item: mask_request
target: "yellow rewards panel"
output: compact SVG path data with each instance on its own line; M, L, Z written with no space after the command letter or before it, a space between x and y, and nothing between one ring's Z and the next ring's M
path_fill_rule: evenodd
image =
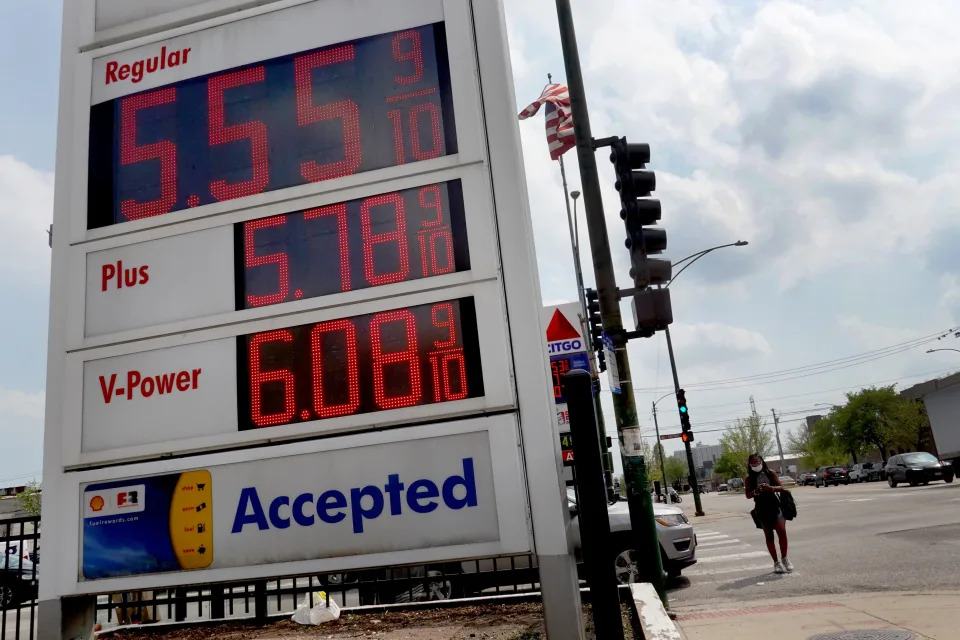
M200 569L210 567L214 558L213 540L212 491L211 474L207 469L181 473L172 498L169 521L170 525L170 538L177 558L182 569Z

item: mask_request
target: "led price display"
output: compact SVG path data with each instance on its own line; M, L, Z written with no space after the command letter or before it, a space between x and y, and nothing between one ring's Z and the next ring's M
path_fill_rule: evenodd
M484 395L473 297L453 300L269 331L238 337L239 382L238 387L240 430L249 429L459 400Z
M565 395L565 375L570 371L574 369L581 369L586 371L590 371L590 364L586 353L574 353L563 356L551 356L550 363L553 386L555 401L558 404L563 404L567 402Z
M457 151L445 33L442 22L337 44L190 79L94 105L91 109L88 198L88 228L95 228L288 187L453 154Z
M238 265L237 308L243 309L444 274L470 269L461 184L457 180L384 194L287 214L258 219L235 225L236 254L243 265Z

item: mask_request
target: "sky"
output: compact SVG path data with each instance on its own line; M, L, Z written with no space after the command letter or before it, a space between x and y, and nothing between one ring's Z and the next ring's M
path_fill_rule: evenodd
M960 7L948 0L921 4L874 0L828 3L812 1L607 0L604 11L593 11L589 0L572 1L594 136L616 135L650 144L669 247L664 256L676 260L705 248L746 239L748 246L718 250L692 266L671 287L675 322L671 327L681 385L685 388L695 433L704 444L717 443L724 425L750 414L752 397L760 416L782 415L781 430L843 398L844 392L875 384L910 385L960 369L957 352L925 353L930 347L960 347L952 337L928 344L922 341L960 324L960 183L954 177L960 165L960 76L960 44L953 33ZM45 232L52 218L61 7L55 0L5 0L0 9L0 169L0 299L5 303L0 325L0 439L4 443L0 487L38 477L41 469L50 256ZM544 303L575 300L576 290L558 164L549 159L541 116L519 123ZM554 2L550 0L505 0L518 111L539 96L548 74L565 81ZM666 345L660 334L629 344L640 424L645 436L652 434L651 403L657 399L662 433L678 431ZM602 153L598 160L609 237L620 287L632 286L612 170ZM565 155L571 190L580 187L574 151ZM587 284L593 281L587 238L580 243ZM606 429L615 434L609 391L604 390ZM631 325L629 306L623 305L625 324Z

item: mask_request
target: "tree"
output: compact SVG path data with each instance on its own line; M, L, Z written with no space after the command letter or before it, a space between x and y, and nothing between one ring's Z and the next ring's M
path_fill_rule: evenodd
M742 467L746 469L746 461L751 454L757 453L765 458L773 452L773 435L767 428L767 421L756 415L747 418L738 420L732 425L728 425L720 440L724 455L729 454L735 458L742 459Z
M672 482L682 481L682 478L687 475L688 471L686 462L675 457L672 456L665 458L664 463L667 479L664 485L668 485Z
M41 484L38 482L30 482L24 491L17 496L20 507L23 511L30 515L39 517L41 514Z
M725 452L717 460L714 466L713 471L715 475L720 476L723 480L727 480L733 477L744 477L746 474L746 458L730 453Z
M813 425L809 425L805 422L795 429L788 432L786 436L787 444L791 451L800 455L804 465L816 468L841 463L847 458L846 453L836 449L832 434L831 419L823 418Z

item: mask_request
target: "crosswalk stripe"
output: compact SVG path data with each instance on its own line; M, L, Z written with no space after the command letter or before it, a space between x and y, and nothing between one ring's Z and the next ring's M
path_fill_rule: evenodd
M727 540L720 540L708 542L698 542L698 548L709 547L724 545L739 543L741 541L738 539L731 539ZM750 546L748 543L746 546Z
M729 535L725 534L711 534L707 535L701 534L697 534L697 540L712 540L725 538L729 538Z
M703 576L719 574L725 574L741 572L746 572L767 569L772 571L772 564L754 565L729 568L715 569L703 567L701 570L697 564L684 571L684 575L703 575Z
M728 554L719 556L698 557L698 563L707 563L726 562L756 557L761 557L769 555L766 551L756 551L754 552L748 552L732 554Z

